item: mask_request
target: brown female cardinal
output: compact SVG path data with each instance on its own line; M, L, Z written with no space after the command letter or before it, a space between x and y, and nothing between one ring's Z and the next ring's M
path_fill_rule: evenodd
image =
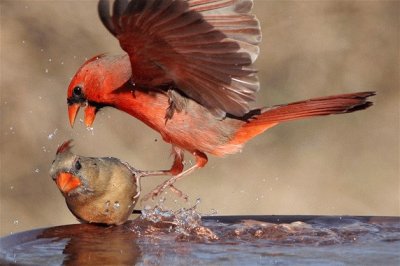
M58 149L50 170L50 175L65 198L69 210L82 222L120 225L128 219L134 208L140 193L140 189L139 180L143 172L135 169L115 158L110 157L100 158L87 157L75 155L71 151L71 140L63 143Z
M70 83L67 94L67 98L70 123L73 125L79 108L85 106L85 125L91 126L98 111L104 107L113 107L128 113L160 133L165 142L172 144L174 162L170 170L153 171L154 175L170 174L172 177L152 191L150 196L156 196L167 187L179 191L172 186L175 181L196 169L205 166L207 162L207 153L217 156L223 156L239 152L246 142L268 129L282 122L316 116L347 113L368 108L372 103L366 100L375 92L362 92L318 98L270 107L250 109L249 103L254 100L259 87L256 71L252 65L258 56L261 34L258 20L251 14L252 0L116 0L111 11L109 1L100 0L98 7L100 18L104 25L119 41L122 48L128 54L116 55L99 55L87 61L78 71ZM184 171L183 160L183 151L187 151L195 156L196 163Z

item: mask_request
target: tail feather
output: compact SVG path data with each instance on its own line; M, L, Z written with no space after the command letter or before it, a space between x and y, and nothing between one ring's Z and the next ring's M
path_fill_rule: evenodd
M260 114L254 116L239 129L232 141L234 143L243 143L270 128L282 122L300 119L308 117L336 114L348 113L365 109L374 104L366 99L375 95L375 92L358 92L360 93L355 93L316 98L292 103L284 105L279 105L268 108L264 108L260 110Z

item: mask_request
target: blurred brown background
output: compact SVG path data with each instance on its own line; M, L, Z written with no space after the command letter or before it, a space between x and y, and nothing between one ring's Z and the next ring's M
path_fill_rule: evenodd
M169 207L191 206L197 198L201 198L200 211L208 214L213 208L220 214L340 214L363 215L400 215L399 188L399 31L400 1L255 1L255 12L262 24L263 38L260 57L257 63L262 88L257 105L271 105L321 96L367 90L376 90L375 106L363 112L292 122L275 127L247 144L243 152L223 159L211 157L207 167L178 182L176 186L190 195L192 201L187 205L170 194ZM128 115L114 109L104 109L96 119L93 132L86 130L81 122L71 129L67 118L66 89L72 76L85 59L104 52L121 53L120 46L101 24L97 16L96 1L7 1L1 0L1 156L0 235L36 228L76 222L47 172L58 145L67 139L75 139L75 153L88 156L115 156L140 169L154 169L170 167L169 145L165 144L156 133ZM150 178L142 183L146 193L158 184L163 178Z

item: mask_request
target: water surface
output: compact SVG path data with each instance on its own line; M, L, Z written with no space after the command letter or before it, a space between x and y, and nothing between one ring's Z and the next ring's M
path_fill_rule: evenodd
M91 224L76 224L35 230L16 234L1 239L0 261L1 265L155 265L308 265L346 265L350 264L365 265L400 265L400 217L283 216L213 216L201 217L194 209L184 209L173 212L155 208L144 212L141 216L121 226L108 227Z

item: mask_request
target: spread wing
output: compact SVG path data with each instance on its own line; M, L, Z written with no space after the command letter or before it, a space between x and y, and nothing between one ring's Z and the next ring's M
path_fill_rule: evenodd
M99 0L99 14L103 23L109 31L119 39L121 47L129 54L132 70L132 80L136 85L148 88L172 84L187 96L208 108L216 115L221 117L228 113L238 116L242 116L249 111L249 103L255 99L255 93L259 88L256 71L252 66L259 53L259 49L257 45L261 40L261 34L258 20L250 12L253 4L252 0L115 0L111 15L109 0Z

